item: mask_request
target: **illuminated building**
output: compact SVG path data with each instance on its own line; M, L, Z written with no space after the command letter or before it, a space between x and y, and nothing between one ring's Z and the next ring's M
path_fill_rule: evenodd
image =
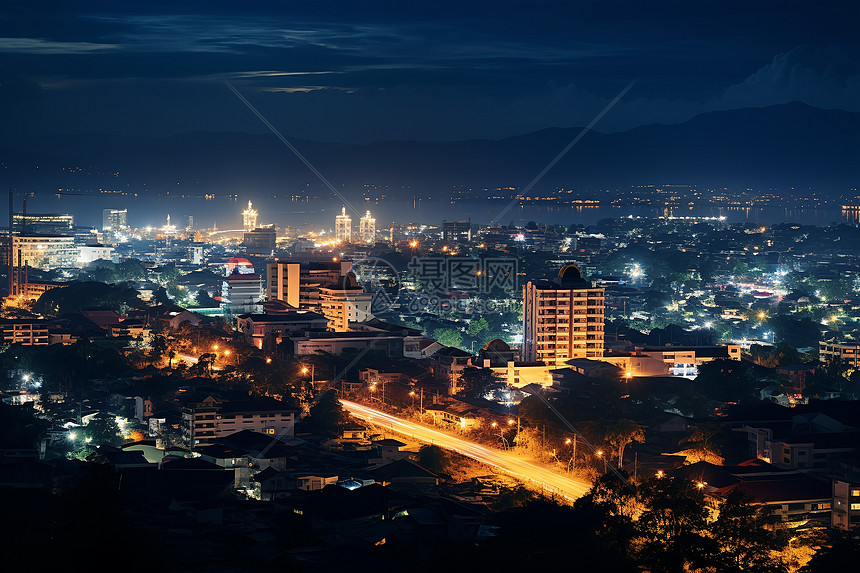
M247 259L239 258L231 258L227 265L228 275L223 282L222 291L222 300L225 310L233 314L256 313L262 310L261 302L263 295L261 276L255 272L253 267Z
M376 220L371 215L370 211L368 209L365 215L360 218L359 231L359 235L361 243L368 244L372 244L375 242L376 228Z
M470 220L464 221L451 221L443 220L442 225L442 237L445 242L467 242L471 241L472 235L472 226Z
M348 261L328 262L293 262L281 261L277 260L267 263L267 271L266 298L271 301L279 299L295 309L321 311L320 287L336 284L346 274L350 272L352 263Z
M127 237L129 229L127 221L127 209L103 209L103 224L102 229L105 236L105 241L109 243L123 242Z
M13 260L15 265L26 266L47 270L58 268L73 267L77 265L79 254L79 248L74 243L74 237L68 236L27 235L29 236L13 236Z
M352 239L351 232L352 234L351 217L347 215L345 207L342 207L342 211L340 215L336 216L335 221L335 236L337 241L347 243L351 243Z
M860 368L860 343L856 343L829 341L819 341L819 352L820 360L826 363L834 361L839 362L846 362L849 367L855 369Z
M322 313L329 321L328 328L337 332L349 332L349 322L364 322L374 317L371 313L372 294L364 292L362 287L358 285L354 273L350 272L339 280L336 284L319 288L321 301L320 305Z
M72 215L64 214L45 214L27 213L25 214L17 213L13 215L13 229L15 233L27 235L54 235L58 236L62 235L71 234L74 230L74 220Z
M182 411L182 426L184 442L190 447L206 444L217 438L231 435L243 430L277 436L281 439L294 437L295 415L297 411L284 402L267 397L257 397L240 400L222 401L208 394L202 401L187 404Z
M49 329L47 321L32 319L2 319L0 322L0 332L2 332L2 341L6 344L39 345L48 345L50 341Z
M237 317L237 330L243 334L246 341L259 349L268 348L274 344L278 344L284 338L289 336L302 335L309 331L325 331L329 322L322 314L306 311L292 311L269 314L248 314Z
M104 260L108 261L112 260L113 252L113 247L97 244L95 245L80 245L79 248L78 265L83 267L97 260Z
M262 255L271 255L275 249L276 243L276 230L274 226L266 226L268 227L256 228L250 231L245 231L243 237L243 245L248 253Z
M584 279L577 265L566 265L559 271L558 276L551 280L530 281L523 287L524 305L523 321L524 333L522 355L525 362L539 361L552 365L563 366L567 360L575 358L602 358L604 342L604 288L594 288L591 282Z
M242 211L243 219L243 227L245 232L249 232L254 230L257 226L257 211L253 209L251 201L249 201L246 209Z

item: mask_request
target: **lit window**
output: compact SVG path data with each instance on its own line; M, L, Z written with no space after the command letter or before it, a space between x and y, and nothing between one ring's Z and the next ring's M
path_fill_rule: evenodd
M855 511L860 510L860 503L853 503L850 505L850 509L853 511Z
M860 489L852 489L851 492L851 496L856 497L860 496Z

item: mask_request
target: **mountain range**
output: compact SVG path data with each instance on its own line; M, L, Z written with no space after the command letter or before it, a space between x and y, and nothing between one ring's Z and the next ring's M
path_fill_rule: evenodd
M677 125L652 124L617 133L588 132L545 176L535 191L546 191L558 187L581 190L623 188L632 185L676 183L715 188L811 188L835 196L851 193L860 183L860 113L820 109L796 102L776 106L705 113ZM194 132L159 138L120 136L94 133L2 141L0 148L3 169L0 181L27 193L59 189L122 189L136 192L247 193L251 190L282 193L320 184L310 171L272 134ZM445 194L454 186L494 187L505 186L525 187L582 129L575 127L549 129L504 139L444 142L382 141L359 145L296 140L292 142L333 185L357 192L364 183L391 187L390 194Z

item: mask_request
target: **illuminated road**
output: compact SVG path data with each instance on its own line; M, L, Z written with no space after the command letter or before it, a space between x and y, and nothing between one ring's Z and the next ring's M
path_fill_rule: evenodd
M541 466L526 461L514 454L480 445L418 424L354 402L340 400L343 407L352 415L424 442L431 443L456 452L496 468L505 473L540 486L549 493L554 493L571 500L581 497L590 489L590 484L585 481L561 475Z
M194 356L182 353L177 353L175 358L178 358L190 364L195 364L198 362L198 358L194 357Z

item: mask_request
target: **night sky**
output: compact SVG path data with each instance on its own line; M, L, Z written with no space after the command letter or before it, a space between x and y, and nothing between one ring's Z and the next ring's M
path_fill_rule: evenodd
M837 2L586 1L534 2L474 1L439 2L220 2L4 2L0 11L0 107L3 139L58 133L98 132L157 136L198 130L261 132L266 130L221 81L226 78L288 137L329 141L362 142L383 139L438 140L505 137L555 126L584 126L633 79L638 83L595 129L609 133L645 124L681 122L706 111L765 106L797 100L819 107L860 111L860 51L857 32L860 10L856 0Z

